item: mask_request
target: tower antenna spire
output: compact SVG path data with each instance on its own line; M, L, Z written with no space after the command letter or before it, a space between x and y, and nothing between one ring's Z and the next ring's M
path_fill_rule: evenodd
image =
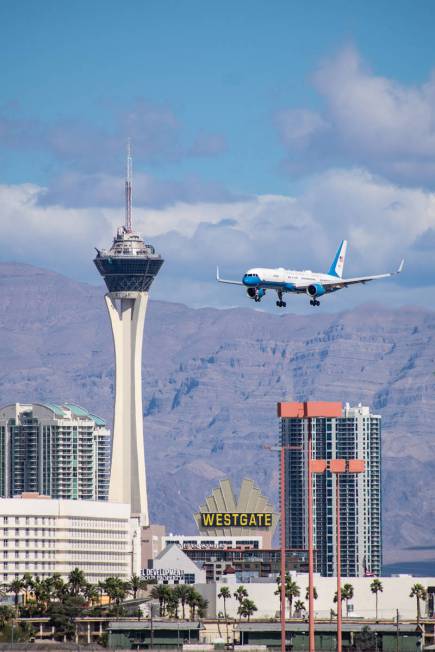
M127 145L127 162L126 169L125 192L125 228L128 233L131 233L132 229L132 165L131 144L131 140L129 137Z

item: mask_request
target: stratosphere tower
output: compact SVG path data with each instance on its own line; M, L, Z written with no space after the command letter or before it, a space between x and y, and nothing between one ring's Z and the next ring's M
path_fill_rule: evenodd
M110 250L98 250L94 262L108 289L105 299L111 323L115 353L115 393L112 458L109 493L109 501L130 503L132 515L140 516L142 526L149 526L149 518L146 481L143 429L142 390L142 375L141 370L143 331L150 287L164 261L150 244L146 244L139 234L132 229L132 164L131 147L129 141L127 156L127 170L125 184L125 224L119 227Z

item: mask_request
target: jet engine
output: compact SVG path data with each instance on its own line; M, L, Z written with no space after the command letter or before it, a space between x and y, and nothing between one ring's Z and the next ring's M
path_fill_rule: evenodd
M250 287L246 290L248 295L251 299L255 299L255 301L260 301L263 296L265 295L266 291L264 288L258 288Z
M326 292L325 288L320 284L315 284L308 286L308 287L306 291L309 296L313 298L315 297L319 297L325 294Z

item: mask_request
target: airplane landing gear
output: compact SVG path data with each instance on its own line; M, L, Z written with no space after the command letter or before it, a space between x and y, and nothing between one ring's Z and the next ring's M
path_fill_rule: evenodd
M277 307L286 307L286 302L283 301L282 295L282 291L278 291L277 290L278 300L276 303Z
M313 299L309 301L312 306L320 306L320 302L318 300L314 299Z

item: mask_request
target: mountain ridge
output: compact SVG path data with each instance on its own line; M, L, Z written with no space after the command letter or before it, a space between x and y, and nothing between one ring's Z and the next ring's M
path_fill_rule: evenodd
M150 300L145 326L143 370L143 403L146 458L151 516L155 522L164 522L173 531L195 532L192 515L220 477L229 477L238 485L244 476L252 477L264 493L277 503L277 459L265 451L262 445L276 443L278 437L277 402L281 400L339 400L365 404L383 415L383 436L384 544L390 560L400 548L431 545L435 531L433 467L435 448L432 427L435 416L435 311L418 307L396 309L368 304L340 313L314 312L310 315L272 314L247 308L190 308L182 304ZM103 299L104 287L77 282L54 272L15 263L0 263L0 404L43 400L72 401L81 404L112 423L114 385L114 356L109 321Z

